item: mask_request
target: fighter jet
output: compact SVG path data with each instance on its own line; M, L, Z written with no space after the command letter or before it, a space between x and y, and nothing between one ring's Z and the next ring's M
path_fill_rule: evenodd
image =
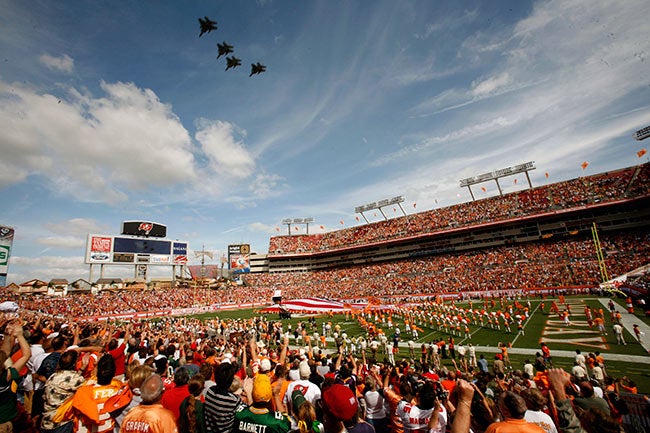
M206 15L204 18L200 18L198 19L200 24L201 30L201 32L199 36L200 37L205 33L209 33L213 30L217 30L217 22L215 21L210 20Z
M236 56L226 57L227 63L226 71L231 68L234 68L241 65L241 60L235 57Z
M258 62L254 64L251 64L251 72L249 76L250 77L251 77L255 74L261 74L261 73L266 71L266 66L261 64L262 63Z
M217 58L221 57L223 55L227 55L231 53L233 53L233 46L228 44L224 41L223 44L221 44L217 43L218 50L218 54Z

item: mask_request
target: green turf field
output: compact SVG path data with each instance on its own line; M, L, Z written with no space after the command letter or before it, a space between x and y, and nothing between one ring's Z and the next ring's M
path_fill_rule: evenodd
M540 341L546 341L553 355L554 364L569 370L572 366L575 349L580 349L585 355L598 349L604 356L608 374L617 377L627 376L636 382L640 392L648 394L650 389L650 357L640 344L636 343L633 335L626 331L624 335L627 345L617 345L608 311L595 297L566 297L565 302L571 306L572 316L572 326L566 326L559 319L557 314L548 312L552 299L544 299L545 311L540 310L540 298L530 299L530 316L524 327L525 335L519 335L515 325L509 334L503 330L490 329L486 326L470 325L471 340L464 339L464 332L454 337L455 342L465 344L470 342L477 347L477 356L482 353L490 362L494 357L494 350L499 343L511 344L510 359L514 368L522 368L525 358L532 358L540 346ZM365 335L365 331L360 325L354 316L337 315L329 316L325 314L316 316L316 325L314 329L308 328L309 333L321 332L323 322L328 321L341 326L341 332L345 332L349 337ZM587 326L583 313L585 305L596 309L603 308L607 335L603 336ZM440 339L449 339L450 334L424 323L418 322L421 329L415 345ZM216 316L222 319L246 318L259 314L252 309L244 310L222 310L215 314L206 314L196 317L209 318ZM405 343L409 338L404 332L404 323L399 315L393 314L393 323L402 330L401 340ZM294 330L298 322L306 322L308 318L295 315L290 319L282 320L285 327L290 323ZM640 356L645 362L608 359L609 355ZM394 333L394 329L382 324L383 332L389 337ZM399 357L409 358L408 348L400 347ZM646 321L641 312L635 312L639 321ZM468 304L455 302L455 307L466 308ZM269 320L279 320L276 314L267 315ZM620 310L624 311L624 302L617 300ZM328 349L333 350L333 342L328 342ZM451 367L451 359L442 362ZM475 300L473 308L478 308ZM415 356L419 356L418 348ZM494 308L499 309L498 303ZM295 344L292 337L291 344Z

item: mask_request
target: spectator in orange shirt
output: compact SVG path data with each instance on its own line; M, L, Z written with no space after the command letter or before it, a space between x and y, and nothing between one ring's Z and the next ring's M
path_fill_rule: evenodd
M164 408L160 402L163 394L163 383L161 378L158 374L153 374L144 381L141 387L141 391L142 403L134 408L125 416L120 433L177 433L178 431L174 415L168 410Z
M119 408L106 408L106 402L120 391L123 384L119 380L114 379L115 369L115 363L113 358L110 354L106 354L99 359L97 366L97 382L81 386L76 392L73 398L75 432L81 432L90 431L97 433L113 432L115 425L115 420L110 412Z
M441 380L441 385L451 394L454 389L456 385L456 375L453 371L449 371L445 379Z

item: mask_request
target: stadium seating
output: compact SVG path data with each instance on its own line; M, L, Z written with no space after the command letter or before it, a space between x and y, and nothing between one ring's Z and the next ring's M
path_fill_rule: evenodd
M532 215L559 209L564 209L591 204L603 203L643 196L650 194L650 164L646 163L642 165L582 178L560 182L527 190L432 210L387 220L320 234L275 236L270 239L269 255L284 255L296 253L326 251L339 248L359 246L409 236L431 233L449 228L450 224L456 227L467 227L488 222L507 220L516 217Z

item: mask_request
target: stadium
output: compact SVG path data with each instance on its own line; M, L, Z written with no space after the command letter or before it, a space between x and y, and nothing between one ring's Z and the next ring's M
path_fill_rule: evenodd
M320 234L272 236L267 254L250 255L249 271L224 278L217 266L190 266L191 282L179 277L171 288L115 282L39 282L34 280L4 288L1 301L14 302L25 312L48 319L52 331L73 317L81 323L122 323L150 319L158 326L179 318L198 317L213 325L195 325L202 336L217 335L228 327L222 323L250 323L280 323L294 330L291 343L296 352L302 348L333 354L344 349L358 356L375 339L380 345L372 354L387 364L395 364L400 358L412 361L431 354L431 345L472 346L490 358L508 348L510 368L522 365L546 342L553 348L556 365L570 370L575 349L605 354L609 373L633 381L642 392L649 392L647 339L633 333L633 324L648 328L645 307L648 303L650 242L650 163L421 212ZM274 327L254 334L263 347L273 347L283 339ZM625 346L617 342L610 328L617 323L624 325ZM622 391L630 408L643 413L644 403ZM590 317L599 312L609 335L598 330ZM439 365L459 368L456 355L442 359ZM206 276L222 276L215 286L203 285ZM611 315L601 313L609 299L615 302ZM630 423L645 419L632 411L625 421ZM184 335L189 328L170 322ZM203 355L214 353L207 346Z

